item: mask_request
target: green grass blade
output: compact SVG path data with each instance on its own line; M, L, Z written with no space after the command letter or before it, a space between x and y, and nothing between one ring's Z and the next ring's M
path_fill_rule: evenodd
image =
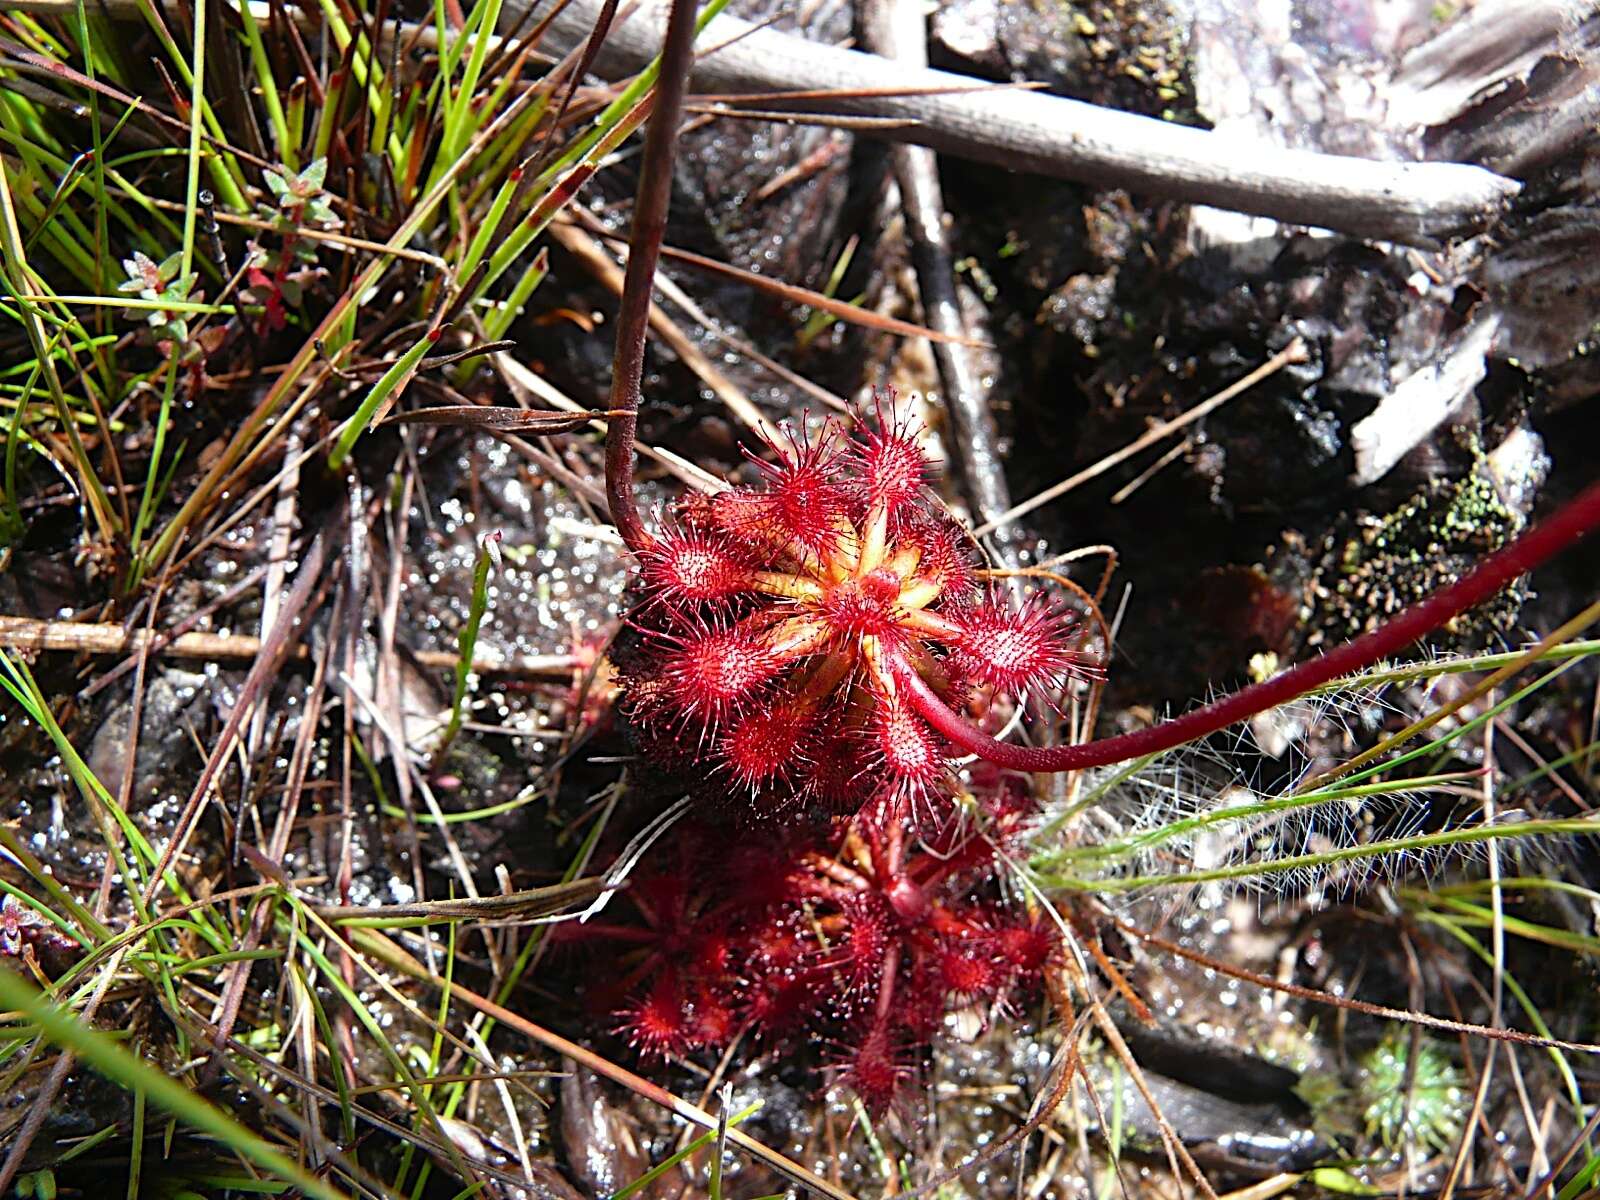
M450 717L434 756L436 762L441 762L461 728L471 668L481 624L488 607L488 583L491 570L499 561L499 544L502 536L497 530L482 539L475 564L468 619L458 635L458 657L454 675L454 686Z
M155 427L145 482L134 524L128 543L130 566L126 590L130 591L139 584L143 575L143 561L140 554L144 535L154 514L156 502L160 491L161 465L174 397L179 361L174 357L168 361Z
M462 152L476 129L474 100L491 39L490 35L497 29L502 0L482 0L475 6L468 26L475 33L459 90L459 98L446 122L439 159L445 163L452 161Z
M611 1194L609 1200L625 1200L646 1188L692 1155L717 1141L720 1131L725 1138L726 1127L736 1126L754 1115L762 1106L763 1102L758 1100L726 1119L726 1126L718 1130L711 1130L696 1138L674 1154L636 1179Z
M548 272L549 256L547 248L541 248L530 265L524 272L505 301L489 311L483 318L486 334L489 340L498 340L504 337L511 324L523 310L534 292L544 280Z
M291 172L299 172L299 141L293 136L261 33L248 0L242 0L235 8L240 17L246 43L254 71L255 82L261 93L273 134L278 161Z
M1267 860L1232 864L1220 867L1134 877L1083 879L1068 875L1038 874L1038 882L1047 889L1116 892L1175 885L1190 886L1204 883L1262 878L1305 870L1319 870L1342 863L1376 858L1386 855L1447 850L1498 840L1513 841L1549 837L1600 836L1600 820L1575 818L1539 820L1468 827L1384 840Z
M191 70L190 121L180 276L188 276L192 268L194 242L198 211L201 135L201 115L205 107L204 85L206 60L205 39L209 3L198 3L193 8L193 54Z
M0 969L0 1004L38 1025L50 1043L66 1050L135 1096L143 1094L188 1126L216 1138L239 1155L322 1200L347 1200L346 1195L300 1166L257 1135L183 1086L179 1081L135 1055L103 1033L86 1026L8 969Z
M29 301L22 299L23 290L33 278L29 269L13 202L8 169L0 156L0 255L5 262L4 283L22 310L24 328L36 359L42 364L48 389L56 408L58 420L67 439L83 487L102 536L109 542L120 526L109 496L89 459L75 425L52 355L53 346L46 338L38 309Z
M16 482L17 453L23 442L22 423L42 368L41 364L35 361L22 393L15 406L8 431L4 454L3 473L0 477L0 546L8 545L21 538L27 527L21 511Z
M409 383L427 352L436 344L442 330L436 327L429 332L390 366L342 429L329 458L330 469L339 470L343 466L355 444L388 401L398 398Z

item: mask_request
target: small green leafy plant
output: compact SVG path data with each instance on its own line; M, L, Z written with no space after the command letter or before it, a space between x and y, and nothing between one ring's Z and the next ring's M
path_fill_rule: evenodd
M1433 1040L1394 1029L1362 1057L1357 1087L1366 1132L1384 1146L1397 1151L1413 1146L1447 1151L1460 1136L1468 1102L1465 1078L1446 1051Z

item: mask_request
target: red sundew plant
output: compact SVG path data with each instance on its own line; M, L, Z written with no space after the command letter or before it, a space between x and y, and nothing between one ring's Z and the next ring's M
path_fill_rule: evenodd
M740 1036L771 1047L808 1035L831 1046L836 1073L875 1114L892 1106L951 1012L966 1011L986 1020L1037 994L1059 944L1054 926L1006 903L999 885L1003 850L1029 814L1019 789L1003 784L981 808L981 821L948 818L919 840L901 815L877 810L851 820L830 837L773 828L770 835L733 853L718 852L715 830L697 823L679 827L660 861L667 865L633 878L624 895L631 912L617 919L558 928L557 942L610 946L619 969L613 981L591 989L589 998L644 1058L722 1050Z
M935 792L946 770L947 743L908 702L905 675L910 672L945 703L1038 693L1054 697L1070 679L1098 676L1098 666L1080 650L1077 617L1037 596L1020 605L974 575L971 541L924 483L929 464L910 425L882 422L850 433L831 420L811 439L793 433L772 448L776 462L757 460L765 481L680 503L672 523L640 548L640 600L630 620L639 635L621 670L628 714L657 758L719 778L720 785L776 805L794 797L851 812L871 797L902 805Z
M1001 870L999 848L1014 827L1012 812L981 833L950 823L927 841L916 842L899 816L863 818L853 824L837 857L808 852L789 878L796 895L811 916L823 947L821 969L834 990L820 989L847 1023L848 1035L839 1041L842 1077L874 1114L887 1110L912 1074L924 1048L939 1034L947 1014L966 1009L986 1019L1038 991L1058 944L1055 927L1004 902L996 886Z
M740 990L733 955L741 899L736 888L730 895L716 895L705 886L705 831L697 825L682 826L662 855L671 867L643 872L631 879L625 894L630 913L622 919L555 928L554 942L606 940L620 952L621 971L607 982L591 989L590 1000L596 1007L613 1013L620 1029L636 1052L648 1058L680 1055L699 1048L725 1046L735 1031L733 1008Z
M1362 637L1174 720L1118 737L1042 748L1000 742L951 704L957 698L930 643L949 648L923 618L879 620L891 582L857 577L865 608L858 617L842 609L814 625L789 627L799 640L774 643L770 634L712 617L664 635L701 653L662 657L659 670L638 672L626 683L634 710L647 718L678 714L677 749L685 758L719 748L741 754L757 779L777 775L769 760L802 747L802 735L776 703L745 711L763 715L729 748L719 730L747 696L783 675L783 665L817 653L847 625L857 630L857 651L843 657L871 673L878 749L904 782L925 784L937 775L929 757L954 749L1021 772L1058 772L1117 763L1175 748L1259 713L1400 651L1564 550L1600 525L1600 480L1457 580ZM920 487L921 462L904 462L903 431L885 431L877 451L869 437L855 454L875 468L876 480L842 479L821 446L796 445L779 465L765 495L724 502L726 527L701 523L676 543L649 533L640 515L633 485L634 446L651 294L670 200L673 158L693 48L694 5L675 0L670 9L653 114L648 127L616 339L606 449L606 490L612 520L643 568L656 567L656 591L635 614L647 626L650 605L670 610L672 599L724 600L771 573L800 580L793 593L748 591L798 603L834 582L828 571L852 562L900 566L887 549L904 512L890 505L908 496L933 526L949 531L955 524ZM1022 623L1056 647L1071 645L1043 618ZM825 670L816 689L848 702L857 690L828 684ZM903 574L901 594L887 600L912 612ZM790 565L770 556L810 550ZM952 617L930 601L916 612ZM1026 674L1039 664L1024 652L1020 668ZM930 549L902 530L907 548ZM1022 617L1000 614L1008 626ZM848 506L836 529L839 504ZM835 566L819 566L827 552ZM690 696L697 679L705 691Z

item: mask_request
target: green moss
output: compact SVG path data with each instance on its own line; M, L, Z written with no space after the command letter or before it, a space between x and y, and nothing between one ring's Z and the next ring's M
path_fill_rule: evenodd
M1482 461L1463 479L1436 481L1387 514L1357 518L1355 531L1331 534L1324 544L1325 552L1310 589L1312 620L1326 637L1335 639L1359 635L1387 616L1421 599L1465 572L1479 557L1507 543L1524 525L1523 517L1503 503ZM1509 632L1528 593L1516 584L1485 605L1452 621L1444 630L1447 639L1465 647L1481 645Z

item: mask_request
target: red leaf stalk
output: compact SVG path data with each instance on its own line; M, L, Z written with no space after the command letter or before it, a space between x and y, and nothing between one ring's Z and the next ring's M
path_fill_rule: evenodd
M910 705L931 727L960 748L1005 768L1028 772L1059 772L1118 763L1171 749L1296 698L1329 681L1357 672L1399 651L1461 613L1491 598L1505 586L1563 551L1600 526L1600 482L1591 484L1555 513L1485 559L1460 579L1398 614L1378 628L1319 657L1173 720L1128 734L1072 745L1038 748L1000 742L951 709L904 658L895 664Z

